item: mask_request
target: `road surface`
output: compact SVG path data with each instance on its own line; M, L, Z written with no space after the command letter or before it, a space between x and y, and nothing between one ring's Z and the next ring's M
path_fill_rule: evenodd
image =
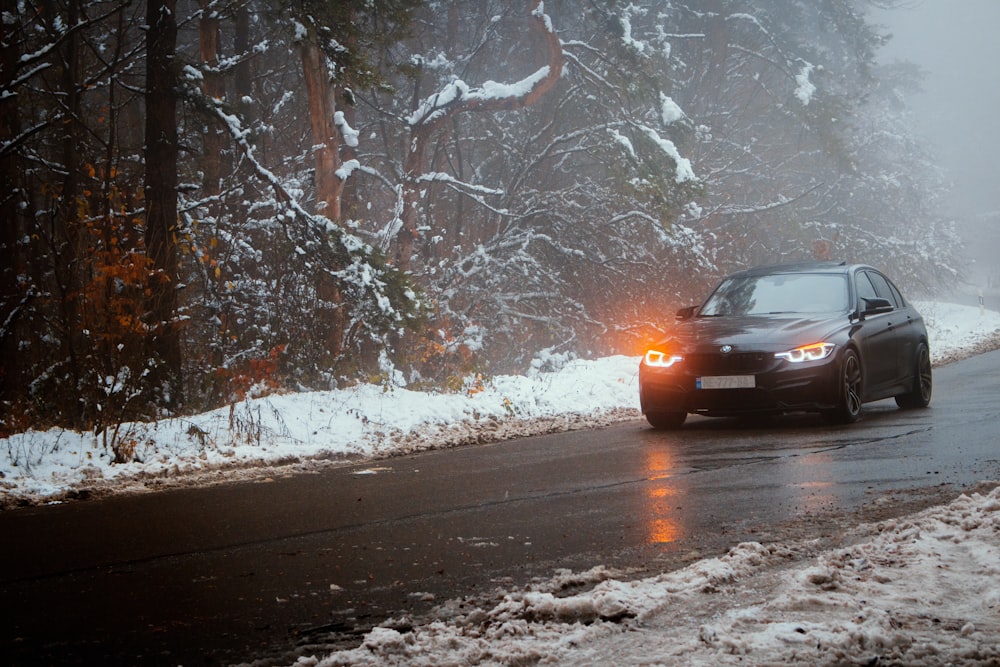
M8 665L71 664L216 665L264 660L261 664L291 664L296 654L322 654L324 647L349 645L376 622L429 612L435 604L451 598L487 599L498 586L518 586L561 568L583 570L600 564L635 569L636 576L677 568L749 540L764 542L813 537L834 543L846 525L911 512L949 499L980 481L1000 477L1000 351L936 369L934 399L929 410L899 411L891 401L872 404L861 424L837 428L805 414L755 424L692 418L680 432L655 432L638 420L607 428L439 451L273 479L0 512L0 614L0 653Z

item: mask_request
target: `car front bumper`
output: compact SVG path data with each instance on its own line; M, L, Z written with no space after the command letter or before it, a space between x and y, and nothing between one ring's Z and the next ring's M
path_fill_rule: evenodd
M640 402L643 414L684 412L714 416L728 416L745 414L827 410L836 407L840 394L838 357L834 355L824 360L794 364L781 360L769 360L755 372L727 372L726 375L753 376L755 386L751 388L717 389L700 389L698 379L708 376L722 374L715 365L696 367L683 361L670 368L651 367L644 362L639 366Z

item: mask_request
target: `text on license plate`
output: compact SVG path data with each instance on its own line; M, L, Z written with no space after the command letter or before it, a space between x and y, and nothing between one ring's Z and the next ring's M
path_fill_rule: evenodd
M756 379L754 375L729 375L727 376L703 376L696 378L696 389L723 389L756 388Z

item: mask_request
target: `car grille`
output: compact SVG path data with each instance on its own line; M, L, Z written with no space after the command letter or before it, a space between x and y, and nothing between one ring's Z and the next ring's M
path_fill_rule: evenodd
M758 353L742 353L714 354L689 354L684 357L691 374L704 375L746 374L763 372L769 369L774 363L774 354Z

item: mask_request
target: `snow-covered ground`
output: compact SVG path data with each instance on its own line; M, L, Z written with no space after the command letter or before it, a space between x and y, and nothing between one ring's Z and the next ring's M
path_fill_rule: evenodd
M583 573L563 572L526 590L499 591L489 603L443 602L430 622L374 628L357 649L299 660L299 665L624 664L636 665L817 664L1000 665L1000 491L984 491L905 519L858 527L849 546L820 553L816 544L743 544L726 555L649 579L637 580L602 567ZM588 361L544 357L527 375L468 379L465 391L453 394L414 392L401 387L361 386L336 391L265 396L196 416L147 424L125 424L114 436L119 444L135 447L135 462L115 465L103 437L57 429L24 433L0 440L0 506L59 501L81 495L120 492L146 492L177 484L201 484L271 473L276 466L309 468L457 445L605 424L638 416L637 358L620 356ZM1000 313L950 303L918 303L928 325L933 362L942 364L1000 346Z

